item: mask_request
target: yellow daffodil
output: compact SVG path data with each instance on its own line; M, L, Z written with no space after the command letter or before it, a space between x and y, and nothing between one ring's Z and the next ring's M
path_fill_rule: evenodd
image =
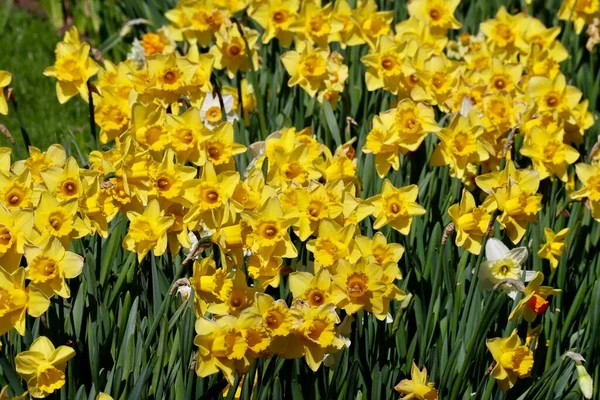
M52 166L60 167L64 167L67 158L65 150L60 144L52 144L45 153L32 146L29 147L29 158L15 162L12 167L13 171L16 175L21 175L25 170L29 171L34 181L39 183L43 182L40 172Z
M383 272L382 267L375 264L368 264L363 262L351 263L345 260L341 260L336 264L335 273L332 278L337 290L340 290L344 295L343 300L337 305L343 309L350 315L354 314L363 309L371 313L379 320L385 320L388 312L389 300L384 299L384 295L386 291L386 285L382 282Z
M519 53L527 51L527 45L523 39L519 28L524 17L524 14L510 15L503 5L498 11L495 18L481 23L480 28L481 32L486 36L488 44L493 53L502 59L514 60Z
M181 95L185 94L194 76L198 66L186 58L178 56L174 53L166 55L161 54L152 56L148 58L148 82L145 91L145 95L152 96L164 105L168 105L177 101Z
M26 333L26 315L28 314L33 317L38 317L43 314L48 310L50 303L49 297L44 294L33 282L25 288L25 279L27 274L24 268L17 268L12 273L8 273L4 268L0 267L0 334L4 335L13 328L23 337Z
M341 226L329 219L324 219L319 226L317 238L308 242L306 246L308 250L314 254L315 260L315 266L317 270L321 268L328 268L331 272L339 260L350 258L353 252L352 241L356 230L356 226L352 225Z
M549 304L546 298L553 294L555 296L560 294L561 290L546 286L540 286L544 279L544 275L540 272L536 272L533 278L525 288L523 296L512 311L509 317L509 321L513 321L518 319L522 315L527 322L532 323L538 315L542 315L546 310Z
M439 0L412 0L408 5L408 10L410 14L418 19L428 22L433 29L438 29L444 31L450 29L460 29L462 25L455 17L454 13L460 1L461 0L453 0L449 1Z
M576 170L577 176L582 183L582 187L571 194L571 198L577 200L587 198L589 201L592 217L597 220L600 220L600 165L590 165L582 163L576 164Z
M412 222L414 216L424 215L426 211L423 207L416 203L418 195L418 189L417 185L411 185L399 188L394 187L389 180L384 180L383 187L381 193L369 199L369 202L375 207L373 215L376 219L373 226L374 229L379 229L388 224L394 229L404 235L408 235Z
M64 298L70 298L70 290L66 280L74 278L81 274L83 266L83 258L77 254L65 250L58 239L51 239L45 247L25 246L25 256L28 264L26 269L27 277L34 284L42 290L49 296L56 294Z
M221 371L229 383L233 385L236 371L245 364L244 360L248 345L237 325L237 318L230 316L224 316L214 321L203 318L200 318L196 321L195 328L197 334L194 340L194 344L199 347L198 357L196 363L196 372L198 376L205 377Z
M456 233L456 245L464 248L468 251L476 255L480 253L482 240L486 233L491 219L490 210L483 206L476 206L475 200L472 194L466 190L463 190L460 203L452 205L448 210L448 214L452 219Z
M34 213L30 210L8 210L0 205L0 264L7 272L11 273L20 265L21 256L24 252L24 245L28 243L33 232L33 221Z
M289 236L288 229L296 220L297 216L287 213L283 210L277 197L269 197L263 204L259 210L255 213L242 213L243 218L247 220L250 228L246 238L247 245L252 251L260 254L264 257L277 256L287 258L292 258L296 257L298 253Z
M594 19L600 17L599 4L597 0L566 0L561 3L561 6L558 12L558 19L566 21L573 21L576 33L580 34L585 25L591 24Z
M380 232L377 232L372 239L364 236L358 236L354 239L356 244L362 255L363 259L370 263L374 263L382 265L392 262L397 264L404 253L404 248L401 244L395 243L388 243L385 235Z
M468 164L484 161L489 158L488 146L481 140L484 130L480 120L477 116L476 112L472 111L467 119L459 114L454 117L448 127L443 129L437 133L440 141L433 154L431 160L432 165L437 166L449 165L453 176L461 179L464 175Z
M189 280L194 292L194 305L197 318L203 316L207 309L209 303L215 303L224 302L228 297L234 282L228 277L229 272L225 269L217 269L213 256L211 256L194 261L193 270L193 275Z
M313 98L318 91L323 89L325 85L325 81L328 77L327 64L327 60L329 53L327 50L313 49L307 45L302 52L293 51L289 51L280 56L286 70L290 77L288 84L289 87L299 85Z
M78 94L87 102L89 94L87 84L88 80L98 72L99 66L89 57L90 47L88 43L69 43L64 41L57 44L55 51L56 59L55 65L47 68L43 71L45 76L53 77L57 79L56 89L59 102L63 104Z
M108 90L104 90L102 96L94 95L95 109L95 120L100 128L99 138L101 143L105 144L114 140L128 128L130 122L131 110L127 100L117 96Z
M209 312L216 315L229 315L238 316L240 312L252 304L254 299L255 289L247 286L246 276L242 270L236 270L231 280L232 283L223 302L213 303L210 304L207 310Z
M550 228L544 228L544 232L546 240L546 243L542 246L538 252L539 257L549 260L552 272L555 272L558 266L561 255L566 247L564 242L569 232L569 228L563 229L556 233Z
M19 353L15 358L16 370L20 377L26 381L29 394L34 397L39 398L46 397L62 387L66 384L65 371L68 361L75 356L75 352L71 347L65 346L59 346L57 349L47 337L40 336L30 345L29 350Z
M488 339L486 345L496 363L490 375L497 380L498 384L503 391L506 391L514 386L518 379L523 379L530 375L534 362L533 353L528 347L520 344L520 339L517 334L516 328L509 337Z
M294 34L291 29L296 20L299 7L299 0L286 1L282 0L272 0L262 3L251 11L249 15L264 29L261 43L266 44L275 38L285 47L290 47Z
M528 96L535 101L538 107L538 112L542 113L547 112L557 112L561 118L573 122L572 111L578 104L582 96L582 92L578 89L566 84L566 78L563 74L559 74L553 80L542 76L537 76L530 78L527 84Z
M318 307L328 303L337 304L343 300L344 296L342 292L334 288L330 274L327 269L322 268L314 275L308 272L293 272L289 277L290 290L294 299L300 299L304 301L312 307Z
M155 256L160 256L166 251L167 245L167 230L173 225L174 221L173 217L163 216L164 212L160 208L158 200L151 200L141 214L132 210L126 214L130 222L129 230L123 241L123 245L126 249L137 253L139 263L143 258L152 248Z
M342 48L346 48L348 46L357 46L365 43L365 41L362 37L361 31L357 23L354 18L354 12L347 0L336 0L333 7L332 18L339 22L341 25L341 30L332 34L332 41L339 42Z
M255 293L254 305L247 311L258 314L262 319L262 323L268 331L270 336L288 336L297 322L294 316L284 300L276 300L264 293Z
M246 147L234 141L234 130L231 123L226 122L220 124L212 131L212 135L202 142L200 149L200 157L199 164L202 165L206 162L210 162L218 168L225 169L234 169L233 166L234 163L233 156L246 152Z
M229 77L233 79L238 71L245 72L258 68L258 52L254 49L259 36L257 31L247 28L243 28L243 37L236 24L233 24L229 27L223 26L220 31L216 33L216 42L215 46L211 47L210 52L214 57L214 67L219 70L226 69ZM247 53L246 42L250 50L250 54Z
M290 28L293 32L296 32L296 43L297 49L301 51L304 45L310 46L315 45L320 48L327 48L329 42L332 42L335 37L333 35L341 31L343 26L340 22L332 17L332 12L333 4L329 3L322 7L321 0L305 0L302 4L296 20Z
M299 323L296 327L293 335L284 338L280 337L273 341L271 349L276 354L284 358L298 358L304 356L306 362L311 370L317 371L327 354L339 351L344 346L344 342L336 331L335 324L340 320L331 304L325 304L318 307L301 307L295 309Z
M168 146L175 152L178 162L182 164L186 162L198 163L200 160L200 145L209 136L201 121L199 109L192 107L180 115L167 114L164 121L164 128L161 124L160 119L147 131L146 136L152 138L147 142L152 150L157 150Z
M391 30L391 24L393 20L393 11L378 11L378 7L375 0L359 0L357 3L356 9L353 16L360 30L362 40L366 42L373 48L376 44L378 39L382 36L390 35Z
M7 99L5 94L4 89L10 85L12 78L12 74L4 70L0 70L0 115L8 115L8 108Z
M425 367L420 371L418 367L414 361L413 361L411 369L411 379L404 379L397 384L394 389L402 394L401 399L406 400L414 399L419 400L438 400L438 393L434 386L434 382L428 382L427 375L427 370Z
M49 193L42 193L39 205L36 210L34 220L34 225L40 236L39 243L44 243L50 238L58 238L66 248L69 242L72 238L79 238L88 234L90 229L83 220L77 213L78 209L78 201L76 198L66 201L60 202Z

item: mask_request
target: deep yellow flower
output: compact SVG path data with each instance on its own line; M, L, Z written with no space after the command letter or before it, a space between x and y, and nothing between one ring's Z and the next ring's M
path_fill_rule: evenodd
M382 267L376 264L370 264L363 262L351 263L343 259L335 265L335 273L332 278L335 285L335 289L341 291L344 295L343 300L337 305L343 309L350 315L354 314L363 309L371 313L379 320L385 320L387 316L389 305L389 299L383 298L386 291L386 285L382 282L383 276L383 271Z
M320 48L326 49L329 42L332 42L335 37L333 35L341 31L343 26L340 22L332 17L332 12L333 4L329 3L322 8L321 0L304 0L302 4L296 20L290 28L296 35L296 45L298 50L302 52L302 47L315 45Z
M481 250L481 243L487 231L488 225L491 219L490 211L485 206L476 206L475 200L472 194L463 188L462 197L460 203L452 205L448 210L448 214L452 219L456 233L456 245L464 248L471 253L478 255Z
M34 214L32 210L23 209L19 210L8 210L0 206L0 264L7 272L11 273L19 266L21 257L24 252L24 245L28 243L33 232L33 228Z
M301 307L293 309L300 323L297 325L293 334L286 337L278 337L273 340L271 349L277 355L284 358L297 358L304 357L308 365L313 371L317 371L327 354L337 352L343 348L344 343L340 336L336 331L335 324L339 322L339 319L332 304L325 304L318 307Z
M315 262L315 267L317 271L321 268L329 269L331 273L339 260L350 258L353 252L352 241L357 227L353 225L340 226L331 219L326 219L321 222L319 226L317 238L310 241L306 244L306 248L314 254Z
M145 94L155 99L165 106L176 102L182 95L187 93L188 87L191 83L195 75L198 66L186 58L178 56L174 53L166 55L160 54L152 56L148 58L148 82L145 90Z
M4 91L4 89L10 85L12 78L12 74L4 70L0 70L0 114L4 115L8 115L8 106L6 97Z
M38 148L31 146L28 148L30 157L24 160L19 160L14 163L12 167L13 171L16 175L21 175L25 170L29 171L34 181L39 183L43 182L40 172L52 166L63 167L67 159L65 150L60 144L52 144L46 152L41 152ZM28 180L21 180L21 182L25 182Z
M503 391L506 391L514 386L518 379L522 379L529 376L534 363L533 352L526 346L520 344L520 339L517 334L516 328L508 338L496 338L487 340L486 345L494 358L496 365L490 374L497 380L498 384Z
M408 5L408 10L411 16L413 16L420 20L426 21L433 29L438 29L444 32L449 29L460 29L462 25L455 17L454 13L461 0L452 0L448 1L442 0L411 0Z
M277 197L269 197L257 212L253 213L243 213L242 216L248 222L250 230L247 235L246 240L247 245L253 252L258 253L264 257L277 256L287 258L292 258L296 257L298 253L289 236L288 229L296 220L297 216L283 210Z
M75 352L71 347L65 346L59 346L57 349L48 338L40 335L31 345L28 351L21 352L15 358L16 370L20 377L26 381L28 390L30 395L37 398L41 398L46 397L62 387L63 387L66 381L64 372L67 366L67 362L75 356Z
M271 336L288 336L297 322L294 316L283 299L276 300L264 293L256 293L253 306L245 311L256 313L262 318L262 323Z
M39 235L37 242L41 244L46 242L50 238L58 238L67 248L70 239L83 237L89 233L90 229L77 213L78 209L78 201L76 198L66 201L60 202L48 192L43 192L40 201L39 205L35 212L34 225Z
M421 57L426 56L427 60L432 55L438 56L442 55L448 43L448 39L442 30L433 30L428 23L423 20L418 19L414 17L409 18L396 24L395 29L396 33L395 38L396 42L401 43L406 43L410 46L414 46L411 42L417 45L419 49ZM412 58L412 63L418 65L421 62Z
M183 198L185 184L195 178L197 171L195 167L181 165L175 162L173 151L166 151L161 162L152 173L152 180L153 186L150 196L156 196L161 200L165 200L187 205L186 199Z
M216 33L216 42L215 46L211 47L210 52L214 57L214 67L219 70L226 69L228 75L232 80L238 71L245 72L258 68L258 53L255 48L256 43L258 40L258 32L248 28L243 28L243 37L235 23L228 27L223 26L220 31ZM251 54L248 54L244 37L245 37Z
M364 44L365 40L363 39L361 31L357 23L354 18L354 13L347 0L336 0L333 7L332 18L339 22L342 27L340 31L332 34L332 41L339 42L342 48Z
M309 190L303 189L296 189L296 204L298 211L298 220L294 225L298 235L302 241L306 241L309 237L317 231L322 220L330 216L329 204L330 200L325 187L318 184Z
M290 76L288 83L288 87L299 85L313 98L318 91L324 89L325 81L328 77L327 60L329 53L327 50L312 49L310 46L306 46L302 52L292 51L288 51L281 56L282 62L287 72Z
M175 8L166 12L165 16L172 24L172 31L173 39L177 41L187 40L194 44L198 43L201 47L208 47L213 38L215 33L218 32L221 26L229 22L229 11L217 8L212 0L199 2L180 1Z
M463 177L466 169L469 163L476 163L487 160L489 156L488 146L481 140L484 130L477 113L472 110L467 119L459 114L454 117L449 126L436 133L441 140L433 154L431 160L432 165L437 166L449 165L451 170L451 174L459 179Z
M300 299L304 301L312 307L318 307L328 303L337 304L342 301L344 297L342 292L334 288L330 274L327 269L323 268L317 271L315 275L308 272L293 272L289 277L289 286L294 299Z
M143 259L148 252L153 248L155 256L160 256L167 250L167 230L173 225L174 221L173 217L168 216L164 216L164 212L160 208L159 202L155 199L150 201L142 214L134 211L127 212L127 217L130 222L129 230L123 241L123 247L130 251L137 253L139 263Z
M580 163L576 165L576 171L578 179L582 182L582 187L578 190L572 193L570 198L578 200L588 197L592 216L595 220L600 220L600 165L595 164L591 165Z
M579 157L579 153L572 147L564 143L564 129L559 129L552 132L539 127L534 127L531 132L520 151L524 155L532 159L534 169L540 174L540 179L555 175L564 182L568 181L568 177L566 169L568 165L573 164Z
M394 389L402 394L401 399L406 400L414 399L419 400L438 400L438 393L434 386L434 382L428 382L427 375L427 370L425 367L420 371L418 367L414 361L413 361L411 369L411 379L404 379L397 384Z
M196 316L199 317L203 316L207 309L209 303L215 303L224 302L228 297L234 282L227 277L229 273L225 268L217 269L212 253L210 256L194 261L193 270L193 275L189 280L194 292L194 303Z
M246 147L234 141L234 132L233 125L228 122L219 124L212 132L212 135L202 142L200 148L200 154L199 165L204 165L205 162L212 162L217 168L235 170L233 156L246 152Z
M566 78L563 74L559 74L554 79L538 76L530 78L527 84L528 96L537 103L539 113L552 112L556 111L560 117L574 124L573 110L578 104L582 96L582 92L578 89L572 86L566 84Z
M526 286L522 297L510 314L509 321L515 321L522 315L527 322L533 323L538 315L542 315L546 310L549 304L546 298L552 295L555 296L561 294L561 290L546 286L541 286L545 276L540 272L536 272L530 283Z
M281 280L282 273L284 268L282 257L275 257L265 258L258 254L254 254L249 257L247 262L248 270L248 275L254 280L257 287L265 291L268 286L275 287L279 287Z
M98 72L99 66L89 57L90 49L90 45L86 43L68 43L64 41L57 44L55 52L56 60L54 65L45 69L43 73L46 76L57 78L56 90L59 103L64 104L78 93L87 103L89 94L87 84L88 80Z
M480 29L486 37L491 50L497 56L503 59L515 60L518 53L527 53L528 47L523 39L519 28L523 22L524 14L510 15L503 5L498 11L495 18L490 20L485 21L480 24Z
M382 265L392 262L397 264L404 253L404 248L401 244L395 243L388 243L385 235L380 232L376 232L372 239L364 236L357 236L354 240L364 260L369 263L374 263Z
M296 20L299 7L299 0L271 0L263 3L248 13L264 30L261 43L266 44L275 38L280 42L282 46L287 47L291 45L294 34L290 28Z
M195 107L191 107L182 114L178 115L168 114L165 118L165 124L162 128L158 119L156 125L148 128L154 131L150 134L152 143L156 143L150 149L155 150L158 148L168 146L175 152L178 162L182 164L189 161L196 164L200 162L200 145L209 137L209 131L205 129L201 121L199 110Z
M408 235L412 222L414 216L424 215L426 211L423 207L416 203L418 195L418 189L417 185L411 185L399 188L394 187L390 181L386 179L383 184L381 194L374 196L368 200L375 208L373 215L376 219L373 225L373 229L379 229L388 224L394 229L404 235Z
M586 24L588 25L592 23L594 19L600 17L600 2L597 0L566 0L561 3L561 6L558 12L558 19L566 21L573 21L576 33L580 34Z
M208 306L207 311L216 315L230 315L237 316L245 309L252 305L256 291L254 288L248 286L244 272L238 269L234 272L229 289L223 302L212 303Z
M70 251L66 251L60 241L54 238L50 240L44 247L25 246L25 256L27 260L27 266L25 269L28 279L50 297L53 293L65 298L70 298L70 291L66 279L71 279L80 275L83 267L83 257Z
M393 11L378 11L378 7L375 0L359 0L357 3L356 9L353 16L360 30L362 40L366 42L372 47L376 46L377 41L381 36L385 36L391 34L391 24L393 20Z
M244 362L245 357L248 345L241 332L238 327L238 323L236 318L231 316L224 316L214 321L203 318L200 318L196 321L195 328L197 334L194 340L194 344L199 347L198 357L196 363L196 372L199 377L206 377L221 371L229 383L233 385L236 370L241 373L245 372L239 368L245 364L249 365L248 361Z
M364 56L361 60L367 67L365 78L368 91L373 91L381 88L393 94L397 94L400 86L400 82L407 67L403 67L405 60L403 54L406 46L403 46L397 43L390 36L382 36L378 41L376 46L368 55Z
M4 268L0 267L0 334L3 335L8 332L13 328L23 337L26 333L26 316L27 314L33 317L38 317L46 312L49 307L50 303L49 297L44 294L34 283L30 283L25 287L26 272L24 268L17 268L12 273L8 273Z
M127 100L115 95L109 90L104 90L102 96L94 95L95 109L95 120L100 128L99 138L101 143L105 144L115 139L123 133L129 126L131 114L131 110Z

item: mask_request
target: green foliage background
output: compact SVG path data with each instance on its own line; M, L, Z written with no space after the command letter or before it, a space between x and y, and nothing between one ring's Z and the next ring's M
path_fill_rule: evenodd
M574 362L561 356L569 349L581 353L594 380L595 397L600 397L600 227L584 204L569 201L562 184L545 179L540 190L545 198L538 225L531 225L521 244L531 249L526 268L545 272L548 284L562 289L544 316L541 342L536 352L533 375L504 395L486 372L492 361L484 343L487 338L508 335L516 325L506 322L513 304L504 294L483 292L473 279L472 271L483 259L456 247L452 239L442 246L443 229L450 221L445 210L460 199L461 182L449 177L447 168L434 168L427 164L437 140L431 135L416 153L402 159L401 169L389 177L396 186L417 183L420 190L418 202L426 208L427 215L415 219L409 236L383 231L407 250L400 263L403 274L402 289L414 295L406 310L393 304L394 323L385 324L368 315L359 315L354 323L350 349L343 352L337 366L312 373L302 360L263 359L252 367L242 385L242 398L271 399L354 398L390 399L399 397L392 387L409 374L412 360L427 368L442 398L543 399L581 399ZM13 333L2 338L5 346L0 356L0 382L18 392L25 386L14 373L13 356L28 348L36 335L46 335L57 345L71 343L78 355L68 363L67 383L56 398L92 399L102 390L117 399L207 399L220 397L225 381L218 375L200 380L189 367L193 353L194 319L193 306L167 294L172 281L192 271L181 266L182 257L148 257L141 264L120 246L128 222L122 216L112 221L109 239L87 238L74 242L74 250L86 258L82 277L70 281L72 299L54 302L44 318L28 321L29 332L24 338ZM61 107L56 100L53 81L41 75L44 68L53 63L53 48L60 38L55 27L63 23L61 1L44 0L45 19L36 18L7 4L0 8L0 68L11 71L22 124L14 111L0 120L19 141L21 155L25 154L19 134L21 125L28 130L33 144L45 150L50 143L61 143L86 166L86 153L93 147L87 119L87 105L76 99ZM279 60L282 49L270 44L261 48L262 69L247 76L255 85L268 134L284 126L311 127L316 135L332 148L353 137L358 137L357 153L363 198L379 193L383 181L376 175L373 157L360 152L374 115L389 108L393 97L380 91L367 93L364 83L364 67L359 60L365 49L340 50L351 70L343 100L335 109L321 105L297 88L287 88L287 76ZM71 1L74 23L107 58L117 62L125 57L133 36L160 26L165 22L162 12L173 6L174 0ZM562 25L561 39L571 56L561 67L571 84L583 90L597 121L578 150L586 158L597 139L600 84L598 49L591 55L584 47L586 35L576 36L571 25L556 20L560 1L535 1L528 11L549 26ZM501 4L511 11L527 7L519 1L500 0L496 1L463 1L457 13L467 32L477 33L480 21L493 17ZM544 239L543 228L572 228L556 274L550 274L548 264L535 256ZM236 140L247 145L265 137L256 114L249 128L237 124ZM380 9L394 9L396 22L407 17L405 1L380 1ZM297 242L300 253L296 268L303 269L310 254ZM518 154L520 141L518 137L512 157L521 168L530 164ZM269 294L291 300L285 278L280 289ZM250 157L244 154L237 159L240 170L245 169ZM149 21L124 29L126 23L138 17ZM373 234L370 220L360 225L364 234ZM527 326L520 324L518 333L524 338ZM226 76L217 72L217 79L225 84ZM0 136L0 144L10 146L9 140ZM349 116L357 122L357 126L346 123Z

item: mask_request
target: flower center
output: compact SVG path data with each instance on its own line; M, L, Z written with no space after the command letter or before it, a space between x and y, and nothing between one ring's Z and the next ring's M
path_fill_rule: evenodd
M222 119L222 114L220 106L211 106L206 112L206 118L211 124L215 125L219 123Z
M355 298L363 296L367 289L367 285L368 279L367 275L363 273L354 273L348 277L346 286L350 297Z
M537 294L534 294L528 301L527 303L532 310L538 315L540 315L544 313L547 308L549 304L549 302L545 299Z

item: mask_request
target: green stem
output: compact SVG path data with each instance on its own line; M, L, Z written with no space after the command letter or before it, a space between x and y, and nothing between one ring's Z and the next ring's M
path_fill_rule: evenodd
M25 155L29 154L29 147L31 146L31 142L24 122L18 110L18 105L13 91L10 96L10 101L13 106L14 111L17 118L22 136L26 149ZM15 146L19 152L20 154L20 148Z
M95 91L95 87L91 83L89 80L87 82L88 96L89 116L90 130L96 149L100 148L96 130L95 114L95 110L93 98L93 92Z

